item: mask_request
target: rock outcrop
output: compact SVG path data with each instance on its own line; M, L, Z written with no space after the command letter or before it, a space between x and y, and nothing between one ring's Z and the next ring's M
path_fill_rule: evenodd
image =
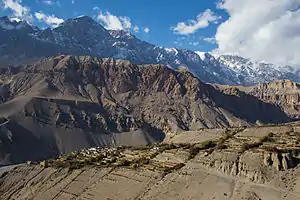
M263 101L279 105L280 106L292 117L299 118L300 116L300 85L297 83L287 80L280 80L282 81L277 81L269 83L261 84L258 85L251 90L250 94L257 97Z
M215 88L227 94L236 95L247 94L264 102L278 106L290 117L296 119L300 117L300 84L289 80L279 80L272 82L267 83L263 83L253 86L246 87L240 86L227 86L219 85L215 86Z

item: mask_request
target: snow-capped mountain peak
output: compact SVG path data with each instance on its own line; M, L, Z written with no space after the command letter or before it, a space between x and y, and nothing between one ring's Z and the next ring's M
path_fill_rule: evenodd
M206 52L196 51L195 52L198 56L199 54L199 57L203 60L204 60L206 56L205 57Z
M240 84L251 85L260 82L269 82L274 80L283 79L289 79L295 81L299 80L299 77L292 72L296 71L294 67L288 66L281 66L249 59L234 55L220 55L217 60L221 65L230 69L234 72L235 76L241 80Z
M107 30L100 24L91 18L86 16L82 16L72 19L66 20L57 27L53 29L49 28L44 30L35 29L26 22L4 17L0 17L0 38L2 43L0 46L4 46L5 48L0 49L1 53L0 58L2 63L20 63L58 54L88 55L100 57L108 57L125 59L137 64L165 64L175 69L185 69L191 71L203 81L212 83L250 85L262 82L272 81L278 79L289 79L296 82L300 81L297 70L290 66L279 66L253 60L233 55L221 55L215 56L211 53L196 51L196 52L185 49L169 48L157 46L141 40L128 31L122 30Z

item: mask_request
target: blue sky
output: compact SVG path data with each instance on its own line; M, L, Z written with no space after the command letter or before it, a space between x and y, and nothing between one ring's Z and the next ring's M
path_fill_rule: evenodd
M107 28L112 29L124 29L133 32L138 38L160 46L183 48L199 51L211 51L217 54L234 54L249 58L256 60L270 62L276 64L288 64L300 67L300 58L299 54L300 38L300 0L159 0L63 0L0 0L0 15L6 15L27 20L42 28L49 26L55 27L66 19L86 15L92 17Z
M10 0L16 2L25 7L28 7L33 16L35 12L42 12L46 15L53 15L58 18L63 19L71 18L83 15L92 16L95 20L101 11L105 16L107 11L112 15L119 17L126 16L131 20L132 26L130 30L138 37L143 40L147 41L156 45L171 47L185 48L194 50L205 51L210 51L218 46L211 41L205 41L205 38L209 38L214 37L218 24L210 23L207 27L199 29L192 34L181 35L171 30L171 27L175 27L179 22L186 22L190 19L196 20L197 16L209 9L217 15L222 17L219 22L226 20L227 15L225 11L216 9L216 5L217 1L207 0L194 0L184 1L164 0L160 1L156 0L147 1L135 0L128 1L120 0L64 0L57 1L53 0L22 0L24 1ZM6 9L2 6L0 11L0 15L13 15L13 11L10 9ZM33 23L42 28L48 26L48 25L34 18ZM132 28L135 26L139 27L139 31L135 32ZM143 30L148 27L150 31L147 33ZM100 19L99 23L103 23Z

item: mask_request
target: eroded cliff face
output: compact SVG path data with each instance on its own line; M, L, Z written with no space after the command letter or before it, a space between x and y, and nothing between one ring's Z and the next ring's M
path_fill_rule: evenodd
M209 156L204 156L199 158L200 164L208 168L213 168L220 172L233 176L238 176L257 183L265 183L271 181L278 172L287 170L292 169L298 165L300 160L299 157L299 152L295 155L288 153L261 152L254 151L246 152L242 154L238 152L222 151L218 151L220 152L215 152Z
M276 104L280 106L284 109L286 113L295 118L299 118L300 114L300 85L297 83L287 80L281 80L279 81L278 81L267 83L260 84L252 88L249 94L253 95L262 100L271 103Z
M262 83L255 86L246 87L240 86L232 86L218 85L214 85L215 88L220 91L229 95L240 96L245 96L245 94L252 96L252 98L261 100L261 101L277 106L282 110L290 117L296 119L300 118L300 87L299 83L293 82L289 80L280 80L272 82L266 83Z

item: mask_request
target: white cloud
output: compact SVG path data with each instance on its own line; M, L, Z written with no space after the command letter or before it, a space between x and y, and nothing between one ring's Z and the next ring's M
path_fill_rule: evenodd
M133 25L131 20L129 17L125 16L116 16L107 11L105 12L100 11L96 18L97 18L98 21L103 24L106 29L113 30L131 30L135 32L139 32L139 28L137 25ZM95 10L99 10L98 6L92 9Z
M300 0L224 0L219 4L219 8L224 9L228 12L230 16L228 20L221 24L218 28L216 35L216 41L219 47L215 52L222 53L232 53L258 60L264 60L270 62L281 64L290 64L300 66L299 45L300 47L300 36L299 32L300 28Z
M139 33L139 27L135 25L133 28L133 31L137 33L138 31Z
M131 23L131 19L129 17L125 16L123 16L119 17L120 20L124 28L124 29L128 29L131 28L132 24Z
M176 34L185 35L191 34L202 28L204 28L208 27L210 23L217 23L220 18L221 20L221 17L220 16L216 16L210 9L207 9L206 11L198 15L196 20L188 20L188 22L179 22L175 27L171 27L171 28Z
M150 30L147 26L145 29L144 27L144 32L147 33L151 32L150 31Z
M122 30L124 29L123 25L121 21L117 16L113 15L109 12L108 11L104 13L102 12L99 13L97 19L101 22L102 22L106 29L117 30Z
M52 27L56 27L60 24L64 22L64 20L56 17L53 15L49 15L49 16L44 14L43 12L35 12L35 17L40 21L42 21L47 24L51 26Z
M22 0L2 0L3 5L4 9L9 9L13 12L13 16L19 18L26 20L31 22L32 20L32 16L28 7L22 5Z
M205 40L203 41L213 44L217 43L216 42L216 41L215 37L207 37L202 39Z

